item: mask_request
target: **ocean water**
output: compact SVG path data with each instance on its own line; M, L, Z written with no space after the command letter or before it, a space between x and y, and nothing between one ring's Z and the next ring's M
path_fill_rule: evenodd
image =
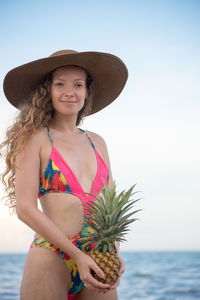
M120 285L118 289L119 300L135 300L139 299L148 300L185 300L200 299L200 252L122 252L121 255L125 261L126 265L126 271L122 276ZM19 288L26 254L0 254L0 300L19 300Z

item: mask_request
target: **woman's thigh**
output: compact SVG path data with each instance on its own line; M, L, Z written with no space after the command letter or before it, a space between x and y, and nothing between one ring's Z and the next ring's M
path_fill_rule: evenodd
M27 255L24 268L24 272L21 284L20 295L20 300L42 300L46 299L51 300L67 300L67 292L69 288L71 280L70 273L66 265L62 259L58 254L48 249L36 247L30 249Z
M117 294L117 290L115 289L112 290L104 294L93 290L90 290L85 287L84 287L82 291L77 295L76 300L109 300L118 300Z

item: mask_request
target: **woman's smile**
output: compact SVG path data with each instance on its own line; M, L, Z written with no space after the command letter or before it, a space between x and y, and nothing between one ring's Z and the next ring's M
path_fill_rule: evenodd
M77 103L77 101L71 100L61 100L60 102L64 104L73 104Z

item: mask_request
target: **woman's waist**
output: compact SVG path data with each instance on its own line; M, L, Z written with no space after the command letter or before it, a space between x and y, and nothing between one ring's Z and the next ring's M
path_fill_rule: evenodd
M69 220L67 215L63 218L52 218L47 215L49 214L46 214L53 222L64 234L67 238L73 242L78 238L89 238L93 239L93 237L96 233L92 227L88 225L88 221L90 217L90 215L84 214L83 216L79 216L75 217L69 216ZM35 232L34 239L37 238L43 238L39 233Z
M80 197L71 194L59 193L50 193L44 195L40 198L40 202L42 207L43 213L44 211L46 215L48 214L49 216L56 217L56 213L58 217L66 218L66 216L74 218L78 219L76 218L80 217L78 215L82 216L84 214L88 214L88 213L87 209L91 206L91 201L86 199L78 198Z

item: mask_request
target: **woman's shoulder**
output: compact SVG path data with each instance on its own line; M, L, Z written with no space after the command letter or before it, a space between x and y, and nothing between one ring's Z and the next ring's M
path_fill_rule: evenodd
M106 144L104 138L100 135L94 132L87 130L85 130L85 131L94 143L95 142L96 142L101 144L104 145Z
M25 141L23 149L20 151L19 152L16 157L16 162L19 163L20 166L24 160L25 161L33 160L40 154L42 143L43 145L46 141L45 136L45 129L43 128L38 128L40 129L35 129L32 134L31 133Z
M27 144L34 144L36 146L40 146L44 143L45 143L48 138L47 131L48 130L44 127L40 127L40 128L34 130L34 131L30 137L29 138L27 142Z
M100 135L96 133L91 131L85 130L85 131L91 139L91 140L97 149L101 151L102 153L107 152L107 148L106 143L103 137Z

